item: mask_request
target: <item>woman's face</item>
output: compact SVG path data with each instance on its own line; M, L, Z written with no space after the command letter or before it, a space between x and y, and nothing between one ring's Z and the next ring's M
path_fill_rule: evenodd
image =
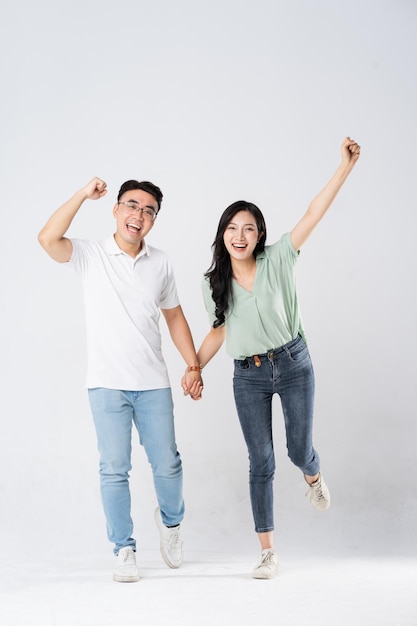
M247 260L253 257L253 253L258 242L262 234L258 230L255 218L249 211L242 210L235 214L226 227L223 237L224 244L232 259L237 260Z

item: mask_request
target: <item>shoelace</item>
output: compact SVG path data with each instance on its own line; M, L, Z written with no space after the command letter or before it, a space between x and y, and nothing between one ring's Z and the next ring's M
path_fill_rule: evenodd
M273 558L274 554L272 551L268 551L261 559L257 567L260 567L265 565L269 565L273 564Z
M174 528L175 529L172 529L168 538L168 540L169 544L173 546L173 547L178 545L181 544L181 539L180 534L178 529Z
M324 500L325 496L322 488L322 484L320 479L318 479L318 483L309 486L309 490L307 491L306 496L310 494L310 498L318 501L320 500Z
M122 560L125 564L128 561L132 561L132 551L128 550L123 550L122 553Z

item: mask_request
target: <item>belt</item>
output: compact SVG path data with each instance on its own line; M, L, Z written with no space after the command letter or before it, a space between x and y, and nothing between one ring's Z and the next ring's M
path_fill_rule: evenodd
M261 365L261 357L268 357L271 359L273 358L275 353L276 353L282 350L280 349L282 348L271 350L266 353L259 355L254 355L250 358L253 358L255 366L258 367L262 366Z
M273 359L275 355L284 351L288 351L288 345L292 344L298 340L302 335L298 335L296 338L290 341L282 346L281 347L269 350L265 353L261 354L256 354L247 358L252 358L256 367L261 367L261 358L266 358Z

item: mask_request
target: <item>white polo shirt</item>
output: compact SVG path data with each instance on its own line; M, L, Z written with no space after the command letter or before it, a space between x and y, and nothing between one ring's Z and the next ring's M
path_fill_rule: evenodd
M104 241L91 241L72 239L73 253L69 262L82 278L84 294L88 359L86 387L91 388L99 387L135 391L165 388L169 387L170 383L161 348L161 339L159 327L160 308L169 309L180 305L171 265L165 253L144 243L138 256L134 259L120 250L113 236Z

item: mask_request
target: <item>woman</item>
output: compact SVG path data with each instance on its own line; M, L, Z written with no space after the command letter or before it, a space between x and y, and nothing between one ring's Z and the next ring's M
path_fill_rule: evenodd
M275 467L272 433L271 410L273 394L279 393L284 416L288 454L292 462L301 469L309 486L310 502L320 511L326 511L330 504L330 495L320 470L319 456L312 443L314 388L314 374L302 326L296 290L294 270L300 248L328 209L359 158L361 147L347 136L341 145L342 161L332 178L311 203L307 211L291 232L284 235L277 243L265 247L266 228L262 212L253 203L238 201L228 207L221 216L213 248L213 260L203 282L203 295L212 326L197 353L201 367L205 367L226 340L227 353L234 358L233 389L238 416L249 453L249 477L252 512L261 547L261 557L252 574L254 578L269 579L277 574L278 562L273 540L273 482ZM202 386L200 380L188 389L183 381L184 392L195 399L201 396Z

